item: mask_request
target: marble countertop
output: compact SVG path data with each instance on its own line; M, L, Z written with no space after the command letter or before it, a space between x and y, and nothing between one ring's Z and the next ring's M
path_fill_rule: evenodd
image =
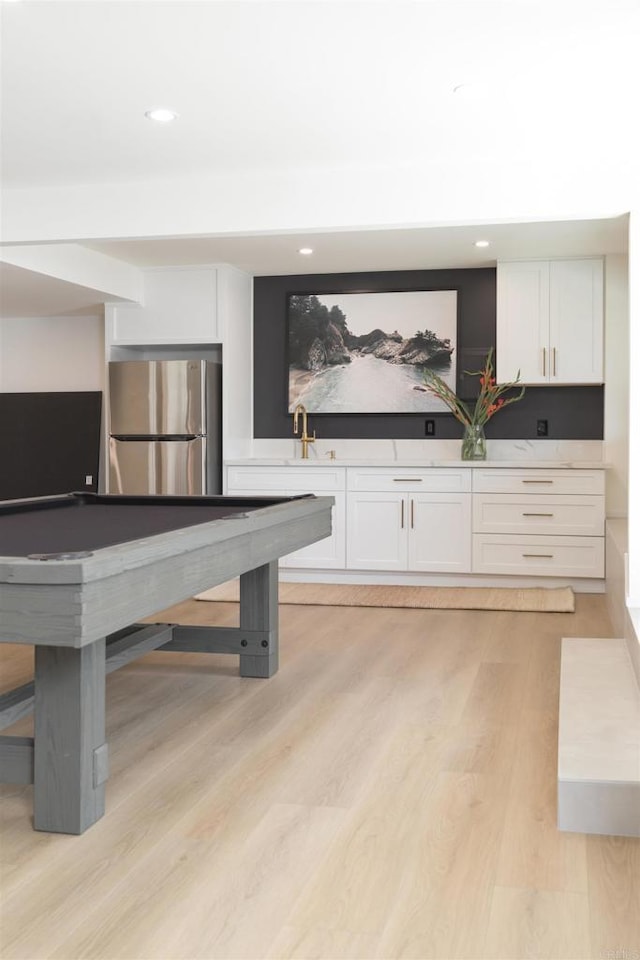
M297 467L302 469L346 467L382 467L404 469L417 468L421 469L432 468L487 468L520 469L606 469L609 465L602 461L548 460L521 459L517 460L507 460L489 459L482 461L467 461L447 459L409 459L395 460L379 458L368 458L354 457L333 459L326 457L321 459L283 458L250 458L225 460L225 466L276 466Z

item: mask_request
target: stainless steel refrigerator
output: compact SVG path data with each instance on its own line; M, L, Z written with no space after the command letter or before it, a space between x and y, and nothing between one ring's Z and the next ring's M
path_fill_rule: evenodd
M109 364L110 447L109 492L115 494L165 494L184 495L219 494L221 490L222 443L221 436L222 364L203 360L158 360L154 361L116 361Z

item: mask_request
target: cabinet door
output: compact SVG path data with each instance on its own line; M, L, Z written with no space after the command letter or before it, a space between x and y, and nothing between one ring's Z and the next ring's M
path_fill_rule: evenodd
M335 503L332 509L332 532L330 536L280 558L279 567L285 568L344 569L346 561L345 532L345 493L338 491L324 491L318 490L317 495L321 496L325 495L334 497ZM229 495L237 494L243 496L274 496L274 490L265 487L251 488L243 485L241 490L229 487L227 491ZM279 490L278 495L289 496L302 495L310 492L308 488L300 489L290 488L285 491Z
M499 263L497 267L496 369L498 382L515 381L519 372L521 381L526 384L548 383L549 376L549 261L544 261Z
M404 494L364 492L348 494L347 519L347 568L352 569L407 570L408 497Z
M334 496L335 502L332 512L332 535L280 559L280 567L289 568L344 569L346 561L345 468L326 465L316 467L307 462L294 467L269 465L226 465L226 492L230 494L249 495L301 495L311 493L320 496Z
M603 261L599 259L581 259L577 260L550 261L550 383L603 383Z
M332 535L281 558L280 567L286 568L344 569L346 561L345 536L345 493L332 491L328 495L334 496L335 502L332 511ZM309 491L300 490L293 492L288 490L287 495L293 495Z
M469 494L433 494L409 496L409 520L410 532L408 540L408 566L410 570L459 573L466 573L471 571L471 499Z
M217 278L216 269L211 267L152 268L144 271L144 305L134 304L119 304L111 305L107 315L110 326L110 341L115 344L182 344L199 343L206 344L219 342L216 295L217 291Z

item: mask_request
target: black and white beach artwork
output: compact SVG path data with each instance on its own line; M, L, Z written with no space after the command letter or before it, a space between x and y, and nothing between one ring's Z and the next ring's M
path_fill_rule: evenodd
M434 371L456 392L456 371L457 292L453 290L361 293L313 294L291 294L288 298L288 329L289 413L301 402L309 413L325 414L352 413L426 413L447 411L446 405L426 390L423 376L425 368Z

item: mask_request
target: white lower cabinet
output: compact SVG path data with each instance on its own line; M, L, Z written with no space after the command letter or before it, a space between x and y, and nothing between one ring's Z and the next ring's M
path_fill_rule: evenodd
M600 470L573 470L505 469L485 467L476 469L473 484L473 572L485 574L603 578L604 574L604 472Z
M604 521L602 497L594 496L543 495L493 494L473 494L474 533L493 533L557 535L568 536L604 536Z
M473 558L473 572L487 574L600 578L604 576L604 537L523 536L493 535L474 535Z
M295 495L309 493L334 496L333 535L281 559L281 567L314 570L372 571L377 573L474 574L488 576L604 578L604 469L518 468L485 464L450 468L340 466L303 462L299 465L227 465L227 493L243 495Z
M470 475L469 470L396 470L385 468L354 469L347 470L347 568L352 569L468 573L471 568L471 498L469 493Z
M419 571L466 573L471 570L471 498L469 494L432 493L413 495L410 500L411 533L408 544L408 569Z
M347 568L354 569L468 573L471 568L470 501L469 494L426 493L362 492L348 494L347 519Z
M407 566L407 548L408 532L406 524L407 495L394 493L369 493L349 494L348 505L347 534L347 565L351 569L405 570Z
M329 569L344 569L346 561L345 536L345 468L322 467L317 469L305 465L300 467L240 466L227 467L227 493L245 496L293 496L311 493L321 496L333 496L335 501L332 511L332 535L279 559L281 568Z
M329 494L334 497L335 503L332 509L332 535L285 556L279 561L282 567L291 568L344 569L346 561L345 550L345 493L337 491L333 491ZM291 496L309 492L313 492L326 496L327 492L301 490L287 490L286 495Z

